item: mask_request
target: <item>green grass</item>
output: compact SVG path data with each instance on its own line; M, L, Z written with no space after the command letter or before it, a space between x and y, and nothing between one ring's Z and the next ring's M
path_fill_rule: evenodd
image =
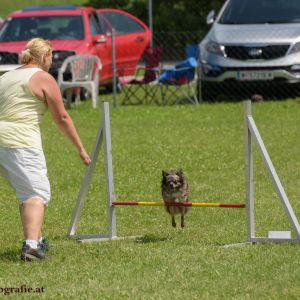
M186 219L186 229L172 229L170 218L162 207L117 207L117 228L118 236L142 235L140 239L98 243L82 244L65 237L85 170L70 143L63 138L47 114L42 127L44 147L52 189L52 199L46 213L44 233L56 248L50 260L42 263L24 263L19 261L19 254L22 238L17 201L12 190L0 179L1 242L0 253L0 289L6 287L44 287L44 293L37 296L46 299L210 299L300 299L299 279L300 275L299 256L299 245L261 244L236 248L222 248L227 244L247 241L246 211L237 209L191 208ZM183 168L190 186L190 200L197 202L245 202L243 126L243 103L220 103L215 104L167 106L121 106L117 109L111 108L111 121L115 191L118 200L149 201L161 201L160 191L161 169ZM268 102L253 105L253 115L271 157L295 211L300 217L299 188L300 169L299 150L299 137L300 105L293 100ZM257 235L267 236L268 230L290 230L289 225L256 149L254 150L254 161ZM105 184L103 170L103 154L101 153L85 204L77 233L105 233L107 229L105 201ZM69 111L87 149L91 151L101 119L100 110L92 110L90 100ZM30 298L38 295L20 294L11 294L12 298Z
M23 8L28 6L43 5L47 5L66 4L70 4L81 5L87 2L88 1L82 0L64 0L63 3L59 3L59 1L57 0L1 0L0 3L0 16L4 17L8 15L10 13L16 10L23 9Z

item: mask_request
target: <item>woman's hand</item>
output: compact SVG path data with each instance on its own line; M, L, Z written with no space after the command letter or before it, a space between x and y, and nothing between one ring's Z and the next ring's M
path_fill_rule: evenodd
M86 152L87 151L83 150L79 152L80 157L84 164L88 166L89 164L90 166L91 160L89 156Z

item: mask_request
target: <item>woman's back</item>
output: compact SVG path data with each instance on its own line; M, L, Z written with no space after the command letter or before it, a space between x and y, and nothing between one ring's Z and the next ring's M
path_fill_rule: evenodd
M33 148L42 149L39 125L47 109L47 105L36 97L31 91L29 87L29 80L35 73L42 70L38 68L24 68L11 71L6 73L0 77L0 146L12 148Z

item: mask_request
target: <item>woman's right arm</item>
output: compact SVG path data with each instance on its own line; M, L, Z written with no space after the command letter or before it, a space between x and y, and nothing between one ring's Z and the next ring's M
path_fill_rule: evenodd
M45 72L41 71L33 75L29 82L29 85L33 93L40 99L46 102L49 110L55 123L58 127L64 134L72 143L76 148L83 162L87 165L91 164L91 160L89 156L86 152L84 148L71 118L68 113L65 109L60 90L57 83L53 77L49 74Z

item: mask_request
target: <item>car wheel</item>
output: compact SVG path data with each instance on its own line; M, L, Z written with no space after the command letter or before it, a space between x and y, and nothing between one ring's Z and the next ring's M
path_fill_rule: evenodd
M200 102L203 101L214 101L218 97L219 91L220 88L219 88L218 84L214 83L207 82L203 81L199 81L198 83L197 90L198 98Z
M295 97L299 98L300 96L300 83L296 83L294 87L294 97Z

